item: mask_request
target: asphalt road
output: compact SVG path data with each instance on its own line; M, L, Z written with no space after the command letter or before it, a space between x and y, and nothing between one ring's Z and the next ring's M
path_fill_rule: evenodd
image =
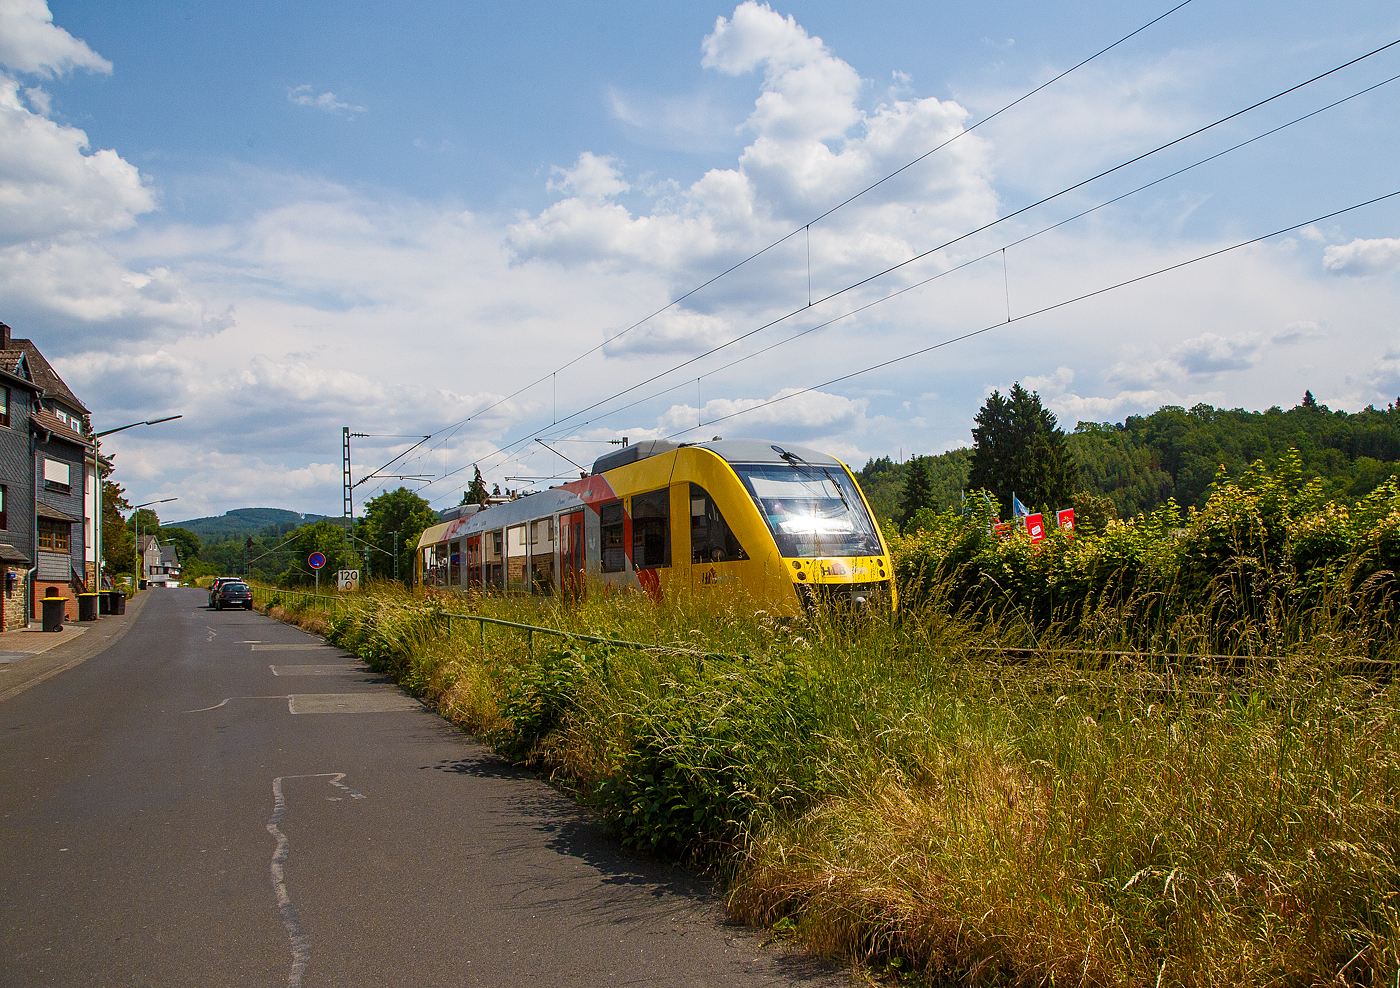
M295 629L254 613L207 611L203 590L159 590L120 641L76 666L0 703L0 986L139 986L734 985L847 984L849 980L802 956L785 954L744 929L725 925L719 906L686 873L625 854L595 820L542 782L514 770L346 654Z

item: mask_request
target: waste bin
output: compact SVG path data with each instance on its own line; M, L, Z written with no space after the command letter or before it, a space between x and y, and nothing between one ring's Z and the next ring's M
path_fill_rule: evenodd
M42 630L46 632L55 632L62 631L65 612L66 598L59 596L45 596L42 600Z
M98 598L98 611L100 615L109 615L113 613L111 606L111 591L102 591L97 594Z
M79 621L83 622L96 621L98 617L98 599L100 595L95 592L84 592L78 594Z
M127 598L124 590L118 589L110 591L111 603L111 613L115 615L125 615L126 603Z

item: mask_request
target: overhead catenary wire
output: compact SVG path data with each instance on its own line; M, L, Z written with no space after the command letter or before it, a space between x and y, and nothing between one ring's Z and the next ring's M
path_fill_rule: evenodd
M432 435L425 435L410 447L397 455L389 461L351 485L352 489L359 486L369 480L373 478L386 468L405 456L410 452L430 439Z
M1172 7L1048 80L1026 92L843 200L828 208L813 219L795 227L783 236L740 260L639 319L611 337L570 359L553 370L458 421L443 427L431 435L436 436L450 430L454 431L479 416L526 392L617 340L804 231L810 234L810 227L821 221L1028 99L1034 96L1190 4L1193 0L1183 0Z
M1399 45L1400 39L1396 39L1222 117L1049 195L934 247L925 250L816 300L812 307L834 299L1018 216L1062 197L1145 159L1177 145ZM490 457L502 457L547 430L624 396L808 310L809 306L803 305L702 353L687 359L563 417L548 426L537 429L506 444ZM1205 159L1199 164L1229 152L1346 101L1342 99L1266 132L1258 137ZM1393 77L1346 98L1352 98L1393 81ZM444 481L462 471L463 467L444 474L440 479ZM1180 174L1185 168L1171 174Z
M1004 327L1011 323L1019 322L1079 303L1140 282L1202 262L1262 241L1330 219L1352 211L1400 196L1399 190L1272 231L1268 233L1170 265L1100 289L1019 315L1007 321L1002 321L869 366L717 418L668 435L666 439L671 439L787 400L933 351Z
M710 377L855 315L965 269L1116 203L1304 121L1319 114L1400 79L1399 73L1354 93L1274 127L1246 140L1214 153L1042 228L888 294L818 323L783 339L705 372L704 377ZM685 381L649 394L575 426L580 427L641 405L687 386L689 382ZM605 440L583 440L552 437L550 442L609 442Z

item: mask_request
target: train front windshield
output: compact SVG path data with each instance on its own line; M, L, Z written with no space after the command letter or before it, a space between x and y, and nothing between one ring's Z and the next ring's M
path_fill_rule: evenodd
M781 555L785 557L852 556L881 555L882 549L876 529L853 482L842 468L801 463L792 465L760 464L735 464L734 469L752 496L775 539Z

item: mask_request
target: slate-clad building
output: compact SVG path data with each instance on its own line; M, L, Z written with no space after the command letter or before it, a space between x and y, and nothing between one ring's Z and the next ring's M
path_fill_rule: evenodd
M10 327L0 322L0 379L5 387L0 420L0 565L4 570L4 628L23 627L27 620L41 617L39 599L51 588L69 599L67 619L77 619L76 595L97 581L97 562L93 546L95 492L98 479L94 464L87 409L29 339L12 339Z
M86 588L87 579L84 569L85 528L84 523L84 479L86 444L81 434L61 421L53 411L45 408L31 414L30 423L35 440L36 530L35 585L40 591L54 585L67 596Z
M34 458L30 428L30 418L42 395L42 388L35 383L25 352L0 347L0 596L0 625L6 630L24 627L28 621L29 573L34 557ZM0 324L0 340L8 336L8 328Z

